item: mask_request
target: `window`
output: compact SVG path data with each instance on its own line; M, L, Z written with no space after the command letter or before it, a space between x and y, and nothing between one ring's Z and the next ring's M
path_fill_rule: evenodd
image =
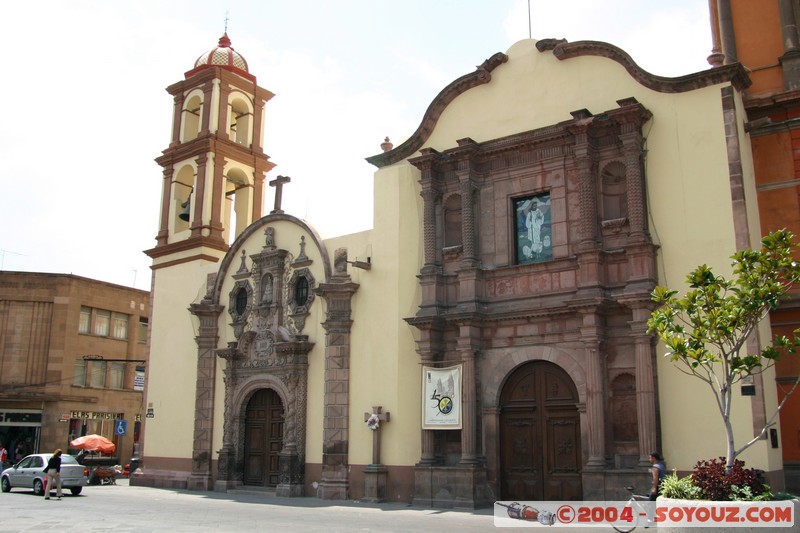
M139 320L137 334L137 342L143 344L147 343L148 329L148 317L139 317Z
M88 334L90 333L91 313L91 308L85 307L81 307L80 313L79 324L79 333Z
M104 361L90 361L89 378L89 387L104 388L106 383L106 373L107 363Z
M112 326L112 337L119 339L127 339L128 335L128 316L123 314L113 313Z
M295 304L298 306L303 306L307 303L308 297L308 292L309 286L308 281L305 277L301 277L297 279L295 287Z
M109 388L116 389L120 389L124 388L125 370L125 363L111 363Z
M551 203L549 193L535 195L513 200L513 207L515 215L515 232L516 258L518 264L534 263L553 260L552 245Z
M86 386L86 379L87 361L82 359L75 360L74 369L74 376L73 385L78 386Z
M128 338L128 324L130 320L130 315L123 313L112 313L111 311L95 309L88 307L82 306L80 311L79 324L79 333L88 334L92 334L96 336L109 337L116 339L125 340ZM145 338L139 342L146 342L146 327L147 319L144 317L145 325Z
M109 336L111 314L109 311L97 310L95 313L94 334L100 336Z
M236 292L235 306L235 310L238 315L243 315L247 307L248 297L247 292L245 288L241 288Z

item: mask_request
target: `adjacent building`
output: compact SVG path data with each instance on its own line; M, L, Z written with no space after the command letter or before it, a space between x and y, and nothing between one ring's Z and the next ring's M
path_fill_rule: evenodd
M496 500L603 500L623 497L625 484L648 485L648 453L662 449L672 470L689 471L696 461L724 454L723 426L706 386L675 369L645 329L657 283L680 288L687 272L702 262L730 274L730 257L738 250L758 245L761 231L745 92L752 82L743 66L733 63L676 78L655 77L639 68L625 52L607 43L524 40L482 62L476 70L453 81L431 103L417 130L395 148L387 139L382 152L367 159L375 166L373 230L324 240L308 223L281 209L281 195L290 178L278 175L267 183L275 188L273 209L264 206L266 175L273 166L262 145L263 109L271 97L225 34L214 49L201 55L180 80L167 88L175 103L171 142L157 161L163 170L160 218L153 258L152 327L147 379L144 467L134 484L222 491L261 486L284 496L316 495L324 499L396 500L443 507L479 507ZM756 382L753 396L736 396L733 422L738 438L750 438L778 403L772 370ZM745 453L747 464L764 470L774 488L783 487L782 451L763 439Z
M142 404L148 329L149 292L72 275L2 271L0 275L0 439L12 455L20 444L22 454L48 452L58 448L75 453L68 445L73 438L86 434L101 434L116 443L118 463L125 464L136 454L143 410Z
M743 99L751 141L762 233L787 227L796 235L800 235L800 52L798 32L800 17L800 0L786 0L755 2L744 0L712 0L710 4L714 46L709 62L714 65L739 63L745 67L752 82ZM787 490L800 492L800 393L789 398L780 415L780 427L770 427L768 437L772 445L781 447L786 477ZM796 292L792 298L770 315L773 334L789 335L800 326L800 292ZM784 357L777 366L777 386L779 398L783 399L800 375L800 357Z

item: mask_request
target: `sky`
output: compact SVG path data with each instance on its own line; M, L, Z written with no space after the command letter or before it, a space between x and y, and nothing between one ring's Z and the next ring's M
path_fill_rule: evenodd
M170 144L173 100L164 88L182 79L198 57L215 46L226 28L234 49L244 56L259 85L277 95L265 106L264 151L276 165L266 180L282 175L291 177L282 194L282 210L309 222L324 238L371 229L373 167L364 158L380 153L380 144L387 135L396 147L416 130L428 105L443 88L497 52L505 52L520 39L566 38L570 42L599 39L624 49L643 69L660 76L678 76L707 69L711 45L707 0L557 0L529 0L519 0L251 0L208 1L204 0L32 0L0 3L0 33L5 41L0 95L0 270L67 273L149 291L152 261L142 252L155 246L163 170L154 160ZM264 211L273 207L274 188L267 188Z

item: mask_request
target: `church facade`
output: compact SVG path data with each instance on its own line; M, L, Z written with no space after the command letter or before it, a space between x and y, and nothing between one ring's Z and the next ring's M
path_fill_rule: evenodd
M680 288L686 273L701 262L728 273L733 252L759 244L759 221L742 93L751 82L740 65L727 65L674 79L654 76L640 69L625 52L607 43L523 40L442 89L416 131L405 141L374 156L374 226L370 231L323 240L311 225L281 210L282 175L269 180L275 191L274 207L267 213L264 184L272 165L261 144L263 109L273 94L258 85L246 62L224 35L217 47L200 57L182 81L167 87L175 102L172 143L157 160L163 169L160 226L152 256L154 275L142 470L131 481L143 485L224 491L260 487L288 497L406 501L438 507L481 507L497 500L600 500L622 498L626 484L648 485L648 453L661 449L671 469L690 470L696 461L724 454L724 429L707 390L671 366L646 330L655 285ZM777 404L772 374L756 378L756 396L735 398L736 433L750 438ZM763 440L744 455L748 465L763 469L777 489L782 479L780 452Z

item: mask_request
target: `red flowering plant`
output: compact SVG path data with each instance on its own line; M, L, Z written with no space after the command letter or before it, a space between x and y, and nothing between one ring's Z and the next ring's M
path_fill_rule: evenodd
M745 469L743 461L736 459L729 472L726 474L726 457L720 457L715 459L698 461L691 475L691 483L699 488L703 499L718 501L768 499L771 495L769 486L762 482L760 472L754 468Z

